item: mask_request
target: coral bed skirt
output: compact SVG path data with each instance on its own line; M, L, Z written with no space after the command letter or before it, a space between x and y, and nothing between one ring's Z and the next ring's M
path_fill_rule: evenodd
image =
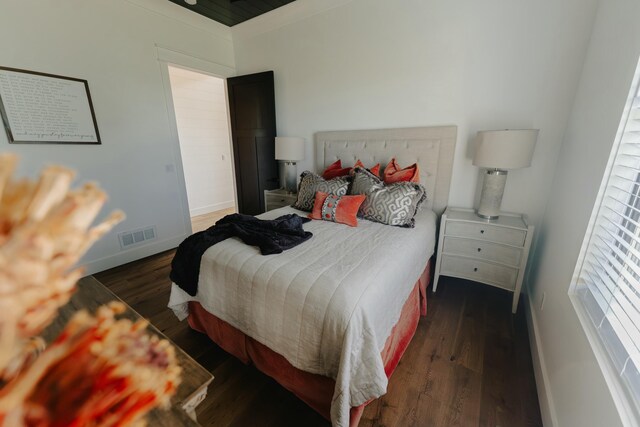
M206 334L219 346L246 364L252 363L258 369L275 380L327 419L330 420L330 407L336 382L331 378L306 372L294 367L282 356L207 311L198 302L190 301L188 321L193 329ZM422 274L404 305L399 319L388 338L381 353L384 363L388 379L394 371L415 333L420 316L426 316L427 304L426 290L430 282L432 261L429 261ZM357 427L367 403L350 409L350 427Z

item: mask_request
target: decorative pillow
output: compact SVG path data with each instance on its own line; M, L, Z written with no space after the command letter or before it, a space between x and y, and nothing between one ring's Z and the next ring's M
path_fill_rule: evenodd
M342 177L326 180L320 176L310 171L306 171L301 174L300 184L298 188L297 199L293 206L294 208L309 212L313 210L315 196L316 192L321 191L339 196L346 195L351 179L349 176Z
M312 213L307 216L312 219L330 221L348 225L353 227L357 227L357 214L360 207L366 197L365 195L345 196L338 196L318 191L315 196L315 200Z
M380 176L379 172L380 168L380 163L377 163L377 164L367 170L374 175L378 177ZM359 167L364 169L365 167L363 163L358 159L350 173L353 174L355 170L355 168Z
M353 167L354 168L342 168L341 160L339 159L335 161L335 162L328 166L322 174L322 177L327 180L348 175L353 173L354 169L357 167L365 168L362 162L358 159ZM379 176L380 164L378 163L370 169L367 169L372 173L377 176Z
M384 182L377 176L365 169L360 167L356 167L358 168L354 168L353 175L353 180L350 187L349 192L350 195L354 195L367 194L371 190L380 187L384 186Z
M385 185L381 180L362 168L356 168L350 194L363 194L367 197L360 207L359 214L366 219L385 224L404 227L415 227L415 222L414 218L420 207L426 199L426 190L422 185L410 182L401 182Z
M351 168L342 168L341 162L340 158L326 168L321 177L327 180L332 179L338 177L349 175Z
M401 169L397 162L395 158L393 158L386 167L384 171L384 182L387 184L398 182L413 182L418 183L420 177L419 168L417 163L414 164L405 168Z

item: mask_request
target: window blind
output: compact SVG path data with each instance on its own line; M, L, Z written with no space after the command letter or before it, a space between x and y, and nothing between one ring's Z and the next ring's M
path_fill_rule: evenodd
M574 291L608 354L611 364L637 412L640 407L640 98L636 79L621 124L618 140L614 146L599 198L599 204L594 211L593 225L587 242Z

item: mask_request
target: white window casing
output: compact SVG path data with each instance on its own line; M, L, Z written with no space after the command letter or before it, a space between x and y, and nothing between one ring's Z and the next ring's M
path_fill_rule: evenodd
M640 114L639 71L637 69L590 221L569 293L605 376L621 415L631 425L637 425L640 416Z

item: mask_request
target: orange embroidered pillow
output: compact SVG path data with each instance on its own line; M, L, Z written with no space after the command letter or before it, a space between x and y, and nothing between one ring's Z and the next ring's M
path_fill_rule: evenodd
M365 195L345 196L338 196L318 191L316 193L313 210L308 216L312 219L330 221L348 225L353 227L357 227L357 214L360 207L366 197Z
M410 182L419 183L419 168L416 162L414 164L405 168L401 169L397 162L395 158L393 158L386 167L384 171L384 180L385 184L389 184L397 182Z
M322 174L322 176L325 180L329 180L338 177L349 175L351 168L342 168L340 158L336 161L328 166Z

